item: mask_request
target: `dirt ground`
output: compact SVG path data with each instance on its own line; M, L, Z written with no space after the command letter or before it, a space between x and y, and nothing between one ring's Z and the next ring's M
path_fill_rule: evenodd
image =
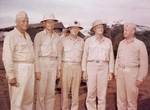
M150 75L148 75L146 79L140 89L139 97L138 102L138 110L150 110L150 85L149 87L150 83ZM0 70L0 110L10 110L9 107L9 98L7 82L4 75L4 71L2 70ZM107 96L107 110L117 110L116 105L116 91L115 80L113 80L109 82ZM87 90L86 89L86 85L84 84L82 84L80 88L80 105L79 110L86 110L85 105L86 94ZM55 110L60 110L60 101L61 103L60 98L61 94L60 90L56 90L56 106Z

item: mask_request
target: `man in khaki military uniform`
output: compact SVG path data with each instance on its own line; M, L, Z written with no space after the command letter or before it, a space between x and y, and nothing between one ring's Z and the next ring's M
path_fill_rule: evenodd
M125 23L124 26L124 37L125 39L121 41L119 45L118 50L115 67L115 74L117 82L117 104L118 110L137 110L137 105L138 91L139 87L142 83L148 71L148 57L146 48L144 43L136 38L134 35L135 31L136 31L136 27L134 24L130 23Z
M62 55L63 53L62 62L62 110L70 110L69 105L68 94L69 96L70 90L71 92L72 97L71 110L78 110L79 104L79 91L81 76L81 60L83 51L83 47L84 43L83 39L78 36L78 33L82 28L79 23L75 21L75 22L68 27L68 28L70 31L70 33L68 37L64 37L62 40Z
M54 15L47 15L43 17L43 21L45 22L45 29L42 31L36 34L34 42L35 53L36 59L36 67L37 91L37 97L36 106L36 110L54 110L55 100L55 85L56 77L59 77L59 72L60 68L59 64L60 60L59 46L60 36L59 38L58 34L54 33L54 26L57 21L54 16Z
M84 47L84 51L82 61L82 69L84 73L83 72L83 77L86 81L87 78L87 88L88 90L86 102L87 108L89 110L105 110L106 108L106 93L108 80L111 80L113 71L114 69L114 60L113 49L111 40L107 38L103 35L104 29L103 24L100 20L96 20L93 24L91 29L95 34L95 35L91 37L86 39ZM98 106L96 106L96 96L98 99Z
M5 40L4 38L3 51L3 60L6 72L7 80L8 78L9 90L10 96L11 110L32 110L33 106L34 88L34 54L33 45L29 35L26 31L28 27L28 17L26 13L27 12L21 11L16 16L16 27L11 32L7 33Z

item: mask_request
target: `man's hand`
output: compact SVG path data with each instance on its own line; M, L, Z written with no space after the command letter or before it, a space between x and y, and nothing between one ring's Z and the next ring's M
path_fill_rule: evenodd
M18 84L16 78L12 78L14 79L8 79L8 84L9 82L10 86L13 86L18 87Z
M144 81L136 80L136 85L139 89L140 86L143 82Z
M116 81L117 79L117 74L115 72L113 76Z
M41 78L41 72L36 72L35 74L36 80L40 80Z
M108 79L109 81L112 80L113 76L113 73L109 73L108 75Z
M87 81L88 79L88 77L87 72L83 71L82 76L83 80Z

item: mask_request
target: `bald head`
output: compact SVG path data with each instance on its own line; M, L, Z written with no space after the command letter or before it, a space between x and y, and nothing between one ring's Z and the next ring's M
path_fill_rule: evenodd
M27 30L28 26L28 16L26 12L24 11L20 11L16 16L16 26L19 30L23 32Z
M136 25L132 23L124 23L124 27L127 28L135 30L136 29Z
M136 29L136 25L132 23L124 23L124 37L126 38L130 37L134 37L134 36Z
M17 13L16 18L16 22L19 20L24 19L28 19L28 16L26 12L24 11L19 11L21 12Z

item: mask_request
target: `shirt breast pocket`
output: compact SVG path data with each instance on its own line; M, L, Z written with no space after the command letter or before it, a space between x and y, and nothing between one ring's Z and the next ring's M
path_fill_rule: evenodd
M46 46L50 45L50 42L51 41L47 40L41 43L42 48L43 47L48 47Z
M78 44L80 45L75 45L74 48L75 49L80 52L84 51L83 50L83 49L82 45Z
M105 61L109 61L110 48L108 46L104 46L98 49L100 50L98 51L100 54L99 53L100 57L99 55L100 59L101 59Z
M16 48L17 51L22 52L23 51L27 51L28 46L26 42L22 42L24 43L18 43L18 44Z
M89 45L89 53L94 53L95 50L96 52L96 47L97 49L96 45Z
M108 55L110 52L110 48L107 46L103 47L102 48L103 52L104 50L105 55Z
M51 46L51 44L47 41L46 41L42 43L41 46L41 52L49 51Z
M64 46L64 51L67 52L71 51L73 48L70 46Z

